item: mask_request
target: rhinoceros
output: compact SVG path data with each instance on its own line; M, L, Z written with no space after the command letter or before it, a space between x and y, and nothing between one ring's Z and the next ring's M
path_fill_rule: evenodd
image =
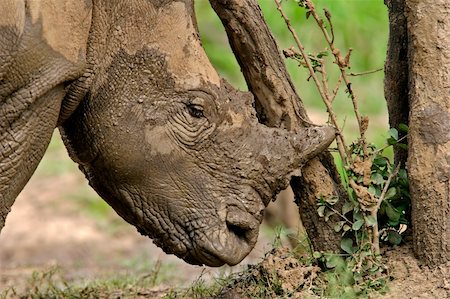
M0 229L4 226L7 215L15 199L33 173L45 151L55 128L59 129L69 153L99 195L141 233L150 237L166 252L176 255L189 263L209 266L236 265L249 253L255 244L265 205L281 190L287 186L290 178L306 161L327 148L335 136L334 128L313 126L293 132L264 126L258 122L251 93L236 90L220 78L208 59L201 45L191 0L2 0L0 19Z

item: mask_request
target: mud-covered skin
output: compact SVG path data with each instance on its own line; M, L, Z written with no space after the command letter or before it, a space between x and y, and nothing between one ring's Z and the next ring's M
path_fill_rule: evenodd
M249 93L237 92L224 82L219 86L204 84L193 90L176 89L174 80L168 71L164 56L154 50L144 50L131 55L119 51L106 71L107 77L98 93L89 96L64 126L64 136L74 159L78 161L93 187L108 201L123 218L137 227L140 232L149 236L168 253L173 253L191 263L219 266L225 263L236 264L248 254L255 244L265 204L280 190L287 186L289 174L313 155L324 149L333 140L334 130L330 128L318 133L314 130L289 136L285 131L266 127L258 123L252 107L253 98Z
M253 100L250 94L237 91L220 79L208 60L199 40L194 18L192 1L93 0L92 10L84 14L92 19L86 44L73 48L82 52L66 51L49 26L49 22L44 19L41 34L36 37L37 43L45 46L48 51L41 51L39 66L57 66L57 70L65 70L58 61L82 67L81 72L49 72L56 81L41 80L49 95L57 94L52 102L39 94L36 101L46 104L53 117L45 117L45 128L31 125L32 132L46 135L34 144L24 137L19 148L30 148L25 157L21 150L11 151L15 154L20 153L25 165L31 160L37 166L59 117L63 138L72 159L78 163L92 186L122 217L135 226L142 233L149 236L168 253L173 253L190 263L214 266L238 263L248 254L255 244L265 204L280 190L287 186L290 175L311 157L325 149L334 138L334 128L311 128L295 133L266 127L258 123L252 106ZM11 179L3 174L11 172L7 159L3 161L1 179L20 191L33 172L28 170L22 172L23 178L17 185L17 175ZM39 118L40 112L29 105L22 114L31 123ZM0 216L5 217L16 195L9 195L9 201L1 200ZM41 0L41 10L53 0ZM34 72L24 67L25 77ZM42 16L52 16L47 10ZM12 126L5 124L2 130ZM19 100L17 108L23 106Z
M0 231L4 225L6 218L16 197L28 181L44 154L56 125L65 92L65 87L73 80L79 77L84 71L84 63L83 46L67 41L62 50L50 36L51 30L48 30L48 18L44 18L51 13L44 10L47 0L42 0L42 9L32 9L38 3L34 1L2 0L0 6L0 186ZM60 31L73 29L74 35L83 28L81 21L59 27ZM63 8L67 11L73 8L75 12L83 11L86 7L82 4L72 8L70 4ZM59 12L60 5L55 5L55 13ZM82 40L84 35L77 36Z

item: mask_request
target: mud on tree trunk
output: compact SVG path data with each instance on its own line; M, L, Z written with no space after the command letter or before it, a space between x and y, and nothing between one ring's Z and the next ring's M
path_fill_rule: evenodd
M414 250L417 256L429 265L436 265L450 261L450 225L449 221L450 209L450 3L446 0L406 0L406 11L408 27L409 87L410 122L408 163L412 201L412 211Z
M406 159L410 181L410 190L412 202L412 223L414 250L417 257L431 266L450 261L450 226L448 221L450 212L450 82L450 6L446 0L384 0L389 10L390 32L387 59L385 69L385 94L389 110L390 125L394 127L409 120L408 153L395 152L396 162L404 163Z
M250 91L254 94L259 120L269 126L282 127L292 131L297 127L311 125L302 103L295 90L287 71L275 41L265 22L256 0L210 0L211 5L221 20L227 33L230 44L240 66ZM294 178L291 183L299 209L302 221L315 250L326 251L340 251L340 235L335 233L333 229L333 223L338 220L336 215L326 222L317 215L317 199L321 197L342 196L346 194L339 182L338 175L330 154L326 153L309 162L302 170L302 177Z

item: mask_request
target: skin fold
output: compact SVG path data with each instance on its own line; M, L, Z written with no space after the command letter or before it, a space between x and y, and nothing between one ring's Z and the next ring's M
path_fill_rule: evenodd
M0 71L9 63L9 72L0 72L1 118L17 106L24 111L0 124L0 134L13 136L18 145L6 152L9 140L1 138L0 143L0 179L2 183L0 202L1 228L15 198L28 180L35 168L15 170L40 160L54 128L58 125L69 153L99 195L111 205L121 217L136 227L140 233L150 236L158 246L190 263L214 266L238 264L255 245L264 208L277 193L288 185L290 177L308 160L327 148L334 138L335 130L330 127L312 127L293 132L267 127L259 123L255 114L253 98L250 93L238 91L220 78L208 60L199 40L192 1L157 1L137 0L127 1L97 0L80 2L83 14L90 21L87 31L80 30L70 51L79 55L68 55L55 41L45 36L46 21L38 17L43 29L33 35L38 44L48 47L38 67L48 67L51 76L58 79L45 84L47 93L40 92L31 105L24 105L24 99L14 95L19 91L29 91L27 85L16 83L10 74L16 69L18 56L9 49L0 48ZM15 16L22 11L16 7L24 9L24 24L31 22L33 26L23 26L25 34L36 27L32 17L30 0L23 6L13 6L21 1L8 0L11 4L9 12ZM39 125L40 111L51 111L52 117L44 117L45 126ZM41 136L36 142L18 138L25 133ZM28 66L24 66L20 76L36 78ZM8 44L23 43L21 36L12 34L17 38ZM55 1L41 1L40 10ZM5 29L0 29L0 38L5 38ZM67 64L67 70L55 67ZM65 5L62 11L71 14ZM83 44L83 31L87 40Z

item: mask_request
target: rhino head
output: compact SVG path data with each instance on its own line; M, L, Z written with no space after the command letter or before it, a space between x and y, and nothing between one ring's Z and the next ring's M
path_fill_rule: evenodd
M313 127L294 132L264 126L257 121L251 93L237 91L219 77L208 60L199 41L190 1L163 1L159 4L143 1L138 9L111 2L106 1L100 6L94 7L90 46L90 68L80 84L86 83L86 93L82 102L60 130L72 158L77 162L93 187L124 219L135 226L142 234L150 236L158 246L190 263L214 266L238 264L255 245L265 205L281 190L286 187L293 172L315 155L327 148L334 138L335 130L329 127ZM142 21L139 26L130 27L129 14ZM109 13L120 10L121 14Z

